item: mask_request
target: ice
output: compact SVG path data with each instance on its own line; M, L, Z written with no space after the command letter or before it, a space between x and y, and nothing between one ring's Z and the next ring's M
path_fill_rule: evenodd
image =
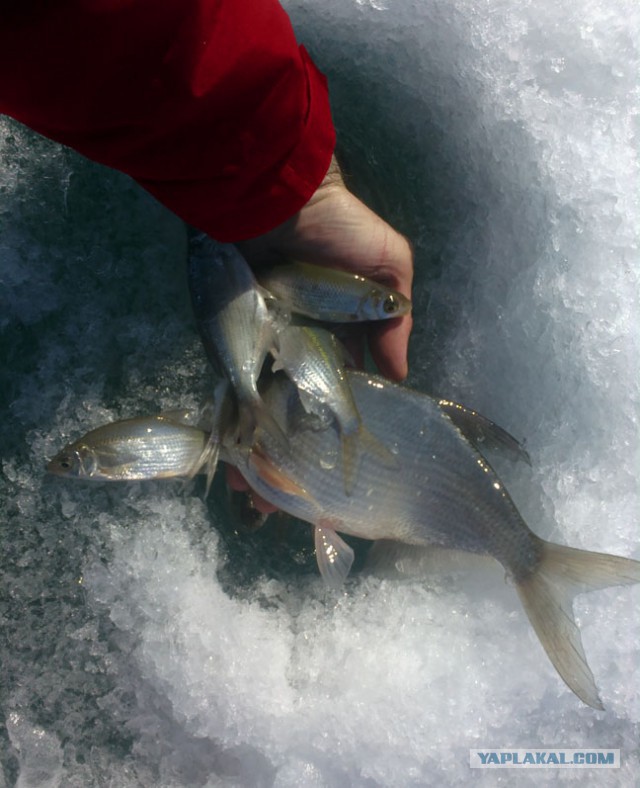
M85 487L43 477L44 463L66 442L110 419L196 405L212 384L190 311L185 279L186 235L182 225L131 183L2 119L0 126L0 409L0 539L2 544L0 785L121 786L364 786L597 784L632 786L639 780L640 646L636 623L640 589L622 587L579 597L574 608L606 710L599 713L581 704L555 675L500 567L433 554L391 558L385 572L364 573L365 546L356 544L356 570L341 592L326 590L317 575L308 528L282 519L249 534L232 518L221 479L204 503L202 483L186 491L180 482ZM416 250L415 320L410 384L472 406L525 441L533 466L501 462L498 470L536 533L564 544L638 557L638 494L639 306L637 148L639 10L634 2L476 0L290 1L286 4L298 33L329 78L343 164L351 186L411 238ZM470 747L620 748L622 769L593 771L469 772Z
M62 773L62 761L63 755L60 743L55 735L48 733L42 728L32 725L29 721L16 712L11 712L6 719L6 726L10 740L18 754L20 766L19 777L16 784L18 788L57 788L60 784Z

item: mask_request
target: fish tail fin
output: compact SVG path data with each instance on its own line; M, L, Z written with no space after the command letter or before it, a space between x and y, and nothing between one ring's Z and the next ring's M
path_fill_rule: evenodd
M205 466L206 468L206 478L205 499L208 495L217 467L220 451L220 444L218 436L212 432L209 437L198 462L199 466L198 470L194 467L189 477L191 477Z
M587 663L579 630L574 619L572 605L574 595L611 586L634 584L640 582L640 561L618 556L591 552L554 544L541 540L541 558L535 570L528 576L517 583L517 590L526 612L548 656L561 677L573 692L585 703L597 709L603 709L592 673Z
M395 468L399 467L399 461L397 456L362 424L360 431L360 437L362 446L369 452L373 454L388 468Z
M376 456L387 468L398 467L398 460L394 454L361 423L359 428L351 433L341 433L343 471L345 492L350 497L354 486L360 457L363 452L367 452Z
M185 489L191 489L191 483L195 477L206 469L207 479L206 478L205 498L208 496L217 466L220 452L220 445L217 434L210 433L200 454L191 467L185 477Z
M201 407L197 417L197 421L209 421L210 430L207 440L199 457L194 464L187 478L192 479L206 468L206 478L205 499L208 495L217 467L220 454L222 421L228 419L230 404L227 394L229 387L228 381L222 381L215 387L213 399Z
M260 398L241 405L239 413L239 439L241 444L248 447L254 446L255 438L255 431L259 429L270 436L283 450L289 451L289 439L281 427Z
M342 453L343 475L345 493L349 496L352 494L356 476L359 451L358 438L358 431L341 437Z

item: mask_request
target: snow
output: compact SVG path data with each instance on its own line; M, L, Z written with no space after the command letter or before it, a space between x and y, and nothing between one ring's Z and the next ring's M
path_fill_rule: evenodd
M428 559L399 577L356 571L341 593L326 590L316 574L309 528L281 518L249 534L232 518L221 479L205 503L200 484L186 491L180 482L85 486L43 476L44 464L65 442L108 420L197 404L212 382L190 313L185 277L185 228L130 182L4 120L0 121L0 345L3 361L0 390L0 536L3 552L0 602L2 673L0 786L416 786L574 783L633 785L638 779L640 643L636 625L637 588L611 589L578 598L575 608L586 652L606 709L600 713L581 704L555 675L501 570ZM342 159L351 187L411 238L416 250L415 325L409 385L468 404L525 440L533 467L502 464L498 469L533 531L556 542L638 558L638 283L637 47L640 12L632 2L474 0L294 1L285 3L300 37L329 78ZM469 771L469 748L620 748L621 770ZM357 567L364 563L365 547L357 545Z

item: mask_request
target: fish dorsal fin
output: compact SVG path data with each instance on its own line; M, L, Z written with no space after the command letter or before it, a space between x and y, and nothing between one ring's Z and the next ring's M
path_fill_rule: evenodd
M514 460L521 460L531 465L530 457L522 445L504 429L475 411L450 400L440 399L438 405L465 437L474 447L480 451L484 448L502 450Z
M178 409L163 411L158 414L156 418L160 420L168 421L178 425L193 426L191 427L197 426L197 410L186 408Z
M354 552L334 529L326 527L316 526L314 532L315 551L319 570L325 582L332 588L339 588L344 582L351 568L354 558Z

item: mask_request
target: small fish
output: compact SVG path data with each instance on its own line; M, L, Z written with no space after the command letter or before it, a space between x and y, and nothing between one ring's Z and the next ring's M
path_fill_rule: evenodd
M233 245L219 245L213 253L192 255L189 262L188 279L192 303L199 331L209 360L220 375L224 376L232 385L239 406L239 441L249 447L253 442L253 434L258 424L286 446L287 439L264 406L257 388L257 381L268 353L275 344L277 331L264 299L263 293L246 261Z
M67 446L48 463L47 472L69 478L102 481L117 481L167 478L190 475L205 465L207 461L206 449L208 438L207 432L172 419L177 418L183 411L118 421L98 427Z
M334 429L312 429L299 414L304 409L294 385L281 377L275 378L262 395L290 439L287 453L265 435L261 442L261 459L271 467L271 477L256 471L245 455L224 444L222 450L226 459L236 465L254 490L277 507L314 525L317 559L321 574L332 586L340 583L348 573L354 553L338 533L374 540L391 540L410 545L459 550L498 560L513 579L519 598L546 652L563 680L582 701L600 710L602 706L572 613L573 596L586 591L640 582L640 562L628 558L576 549L544 541L529 529L496 473L477 448L486 444L527 460L507 434L482 417L475 423L474 412L388 382L373 375L347 370L346 374L365 427L398 458L398 467L388 468L375 453L364 453L351 495L345 494L339 469L322 464L317 458L337 452L340 438ZM287 479L287 485L270 479ZM295 487L305 488L302 496Z
M399 292L359 275L341 270L299 262L292 262L271 267L258 273L259 283L271 294L293 312L322 321L335 322L376 321L403 316L411 311L411 302Z
M272 371L283 369L296 386L306 411L322 418L328 410L337 423L341 438L341 449L345 490L349 495L352 490L359 458L363 450L375 452L390 465L395 465L395 459L391 452L364 427L345 372L346 351L334 334L320 327L298 326L290 325L279 335L279 345Z

